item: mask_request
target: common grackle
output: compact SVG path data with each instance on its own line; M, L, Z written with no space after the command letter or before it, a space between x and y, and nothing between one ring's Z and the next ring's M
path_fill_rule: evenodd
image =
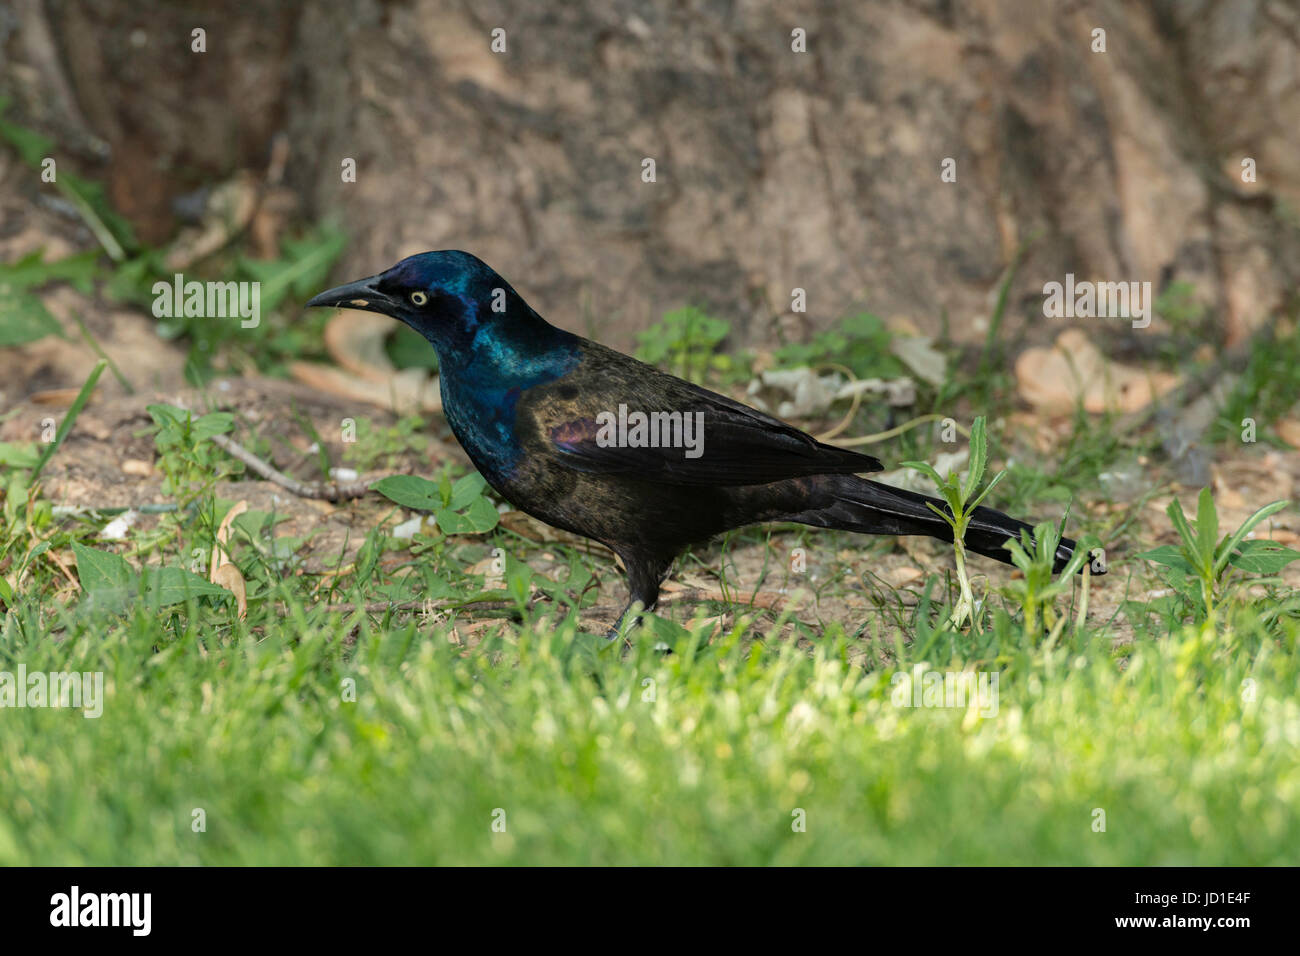
M624 619L635 603L652 610L673 561L686 547L731 529L762 522L781 521L867 533L929 536L951 542L952 530L926 503L947 509L939 500L858 477L883 468L876 458L825 444L788 424L548 323L495 271L470 253L438 250L409 257L382 273L320 293L307 304L381 312L406 324L429 340L438 355L443 409L453 432L489 485L514 506L553 526L604 543L623 559L631 592ZM964 540L968 550L1010 564L1004 542L1030 526L988 507L977 508ZM1055 556L1058 569L1069 561L1076 543L1062 538Z

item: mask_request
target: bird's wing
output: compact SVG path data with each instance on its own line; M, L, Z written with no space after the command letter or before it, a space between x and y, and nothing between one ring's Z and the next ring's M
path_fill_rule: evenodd
M884 467L873 457L824 444L801 430L761 412L590 342L582 364L567 376L525 392L518 403L516 421L543 450L550 451L559 463L580 472L628 475L668 484L704 486L750 485L818 474L875 472ZM644 427L638 435L634 413L645 414Z

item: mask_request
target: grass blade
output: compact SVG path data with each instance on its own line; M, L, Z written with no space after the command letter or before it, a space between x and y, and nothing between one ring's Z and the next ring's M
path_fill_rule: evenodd
M101 359L96 364L68 411L57 431L54 440L48 445L37 462L31 476L33 482L38 478L45 466L70 432L78 416L89 399L102 373L108 365L107 360Z

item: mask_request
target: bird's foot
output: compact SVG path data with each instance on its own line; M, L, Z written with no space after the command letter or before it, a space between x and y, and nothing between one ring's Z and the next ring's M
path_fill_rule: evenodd
M625 638L643 622L642 614L644 607L641 601L633 601L624 609L616 623L606 632L606 640L612 640L620 638Z

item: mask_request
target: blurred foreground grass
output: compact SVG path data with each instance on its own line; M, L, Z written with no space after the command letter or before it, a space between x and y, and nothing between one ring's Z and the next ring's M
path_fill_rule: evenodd
M192 604L164 617L139 605L125 620L75 612L61 641L52 641L10 617L0 638L0 669L105 671L106 702L98 720L60 709L6 709L0 720L0 864L397 864L401 863L1026 864L1288 864L1300 842L1300 709L1294 628L1281 646L1254 633L1245 618L1233 628L1190 627L1159 641L1143 639L1116 657L1104 638L1047 649L1009 638L994 649L1001 666L997 709L897 707L891 675L914 665L907 647L896 666L867 670L848 661L852 643L833 633L811 651L751 639L739 629L706 645L697 631L681 634L671 655L642 639L630 650L540 619L469 648L448 641L446 628L376 627L365 619L292 608L279 627L215 640L203 622L209 611ZM942 669L971 666L959 649Z

